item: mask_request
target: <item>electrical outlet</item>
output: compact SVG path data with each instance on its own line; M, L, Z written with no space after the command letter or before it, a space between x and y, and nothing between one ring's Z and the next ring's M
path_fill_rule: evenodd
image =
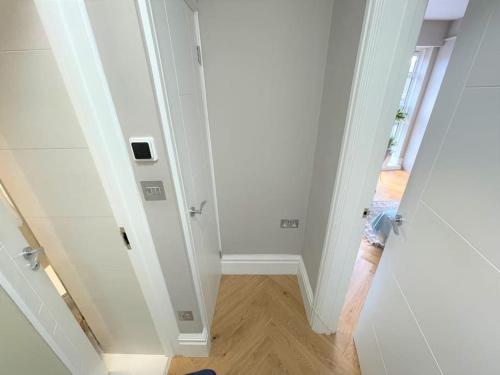
M191 311L177 311L177 313L179 321L193 321L194 319L193 312Z
M280 227L284 229L295 229L299 227L299 220L297 219L281 219L280 223Z

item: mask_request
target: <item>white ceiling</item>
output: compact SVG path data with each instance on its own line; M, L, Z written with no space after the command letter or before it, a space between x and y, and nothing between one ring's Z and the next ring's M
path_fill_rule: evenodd
M461 18L464 16L469 0L429 0L429 1L425 15L425 19L430 20L452 20Z

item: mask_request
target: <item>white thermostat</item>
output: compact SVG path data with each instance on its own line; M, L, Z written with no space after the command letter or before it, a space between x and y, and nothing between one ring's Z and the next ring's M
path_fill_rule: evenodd
M129 141L133 154L135 161L157 161L157 156L156 151L154 145L154 139L151 137L130 137Z

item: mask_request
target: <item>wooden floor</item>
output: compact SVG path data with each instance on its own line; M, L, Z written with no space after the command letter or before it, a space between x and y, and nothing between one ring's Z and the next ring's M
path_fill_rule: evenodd
M205 368L214 369L218 375L234 374L255 375L281 374L314 375L326 374L333 375L343 375L360 374L356 351L352 336L383 250L362 241L337 332L333 336L317 335L311 330L307 321L296 276L223 276L212 327L212 348L209 358L173 358L168 375L182 375ZM389 171L381 173L374 200L401 200L409 176L405 171Z
M378 247L371 245L364 238L361 243L351 279L346 299L339 322L338 331L347 337L353 337L362 309L382 254L382 249Z
M396 170L394 171L383 171L380 173L378 182L375 194L373 200L378 201L388 201L395 200L400 201L402 197L408 181L409 177L409 173L403 170Z
M310 328L305 313L296 276L223 276L212 329L213 340L210 358L187 358L177 357L173 359L169 371L169 375L181 375L204 368L214 369L218 375L234 374L255 375L280 374L302 375L307 374L360 374L355 348L352 339L342 334L327 336L315 334Z

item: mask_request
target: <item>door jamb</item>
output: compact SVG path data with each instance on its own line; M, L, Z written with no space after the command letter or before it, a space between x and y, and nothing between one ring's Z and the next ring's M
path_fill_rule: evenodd
M140 193L137 186L118 119L94 37L84 0L75 0L70 2L58 1L34 0L67 89L117 223L117 231L120 226L125 228L132 247L128 254L152 318L158 336L166 356L173 356L178 350L177 339L179 332L175 314L145 213Z
M348 288L359 246L363 223L362 218L363 209L372 198L385 150L386 142L391 129L411 57L414 50L428 0L367 0L363 25L356 64L335 184L328 221L317 285L314 296L311 321L312 328L319 333L330 333L335 332Z

